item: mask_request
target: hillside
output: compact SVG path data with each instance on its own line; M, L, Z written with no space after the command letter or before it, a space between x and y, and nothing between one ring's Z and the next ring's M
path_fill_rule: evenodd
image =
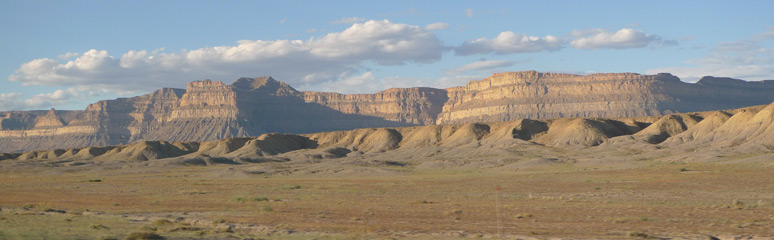
M0 152L16 152L94 146L120 145L141 141L209 141L234 137L253 137L268 133L290 133L295 134L368 128L511 121L522 119L550 119L564 117L624 118L629 117L660 116L676 113L730 109L769 103L774 100L774 81L750 82L735 79L706 77L695 83L686 83L669 74L645 75L626 73L579 75L527 71L499 73L464 86L445 89L423 88L402 88L390 89L373 94L347 94L298 91L287 84L269 77L255 78L240 78L230 85L217 81L204 80L189 83L185 89L166 88L141 96L100 101L90 105L84 111L13 111L0 113Z
M661 117L623 118L566 118L542 120L524 120L489 123L473 123L458 125L435 125L393 128L369 128L298 135L290 134L264 134L258 137L231 138L201 142L140 141L126 145L49 150L0 155L0 160L13 160L54 162L58 165L87 164L98 164L102 162L142 162L149 161L166 164L199 165L254 163L273 161L281 162L297 160L346 158L357 159L363 156L380 159L397 159L420 162L402 163L422 166L444 159L479 158L483 156L510 158L512 149L528 147L534 150L536 154L560 149L612 153L619 151L634 150L640 152L650 149L652 155L667 151L670 155L684 151L693 154L697 151L721 150L725 152L768 153L774 149L774 104L764 105L732 110L671 114ZM559 156L554 152L547 156Z
M174 239L234 239L245 238L314 239L356 239L371 238L430 239L495 238L522 239L767 239L774 234L774 204L771 192L774 150L774 103L737 109L673 114L658 117L522 119L516 121L360 129L295 135L274 133L201 142L140 141L129 144L0 154L0 184L6 197L0 198L1 238L22 239L61 236L77 239L91 239L103 236L119 239L138 231Z

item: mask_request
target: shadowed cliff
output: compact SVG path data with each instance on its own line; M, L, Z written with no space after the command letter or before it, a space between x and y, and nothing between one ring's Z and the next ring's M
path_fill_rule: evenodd
M240 164L297 160L315 160L367 156L376 159L410 159L417 158L422 161L417 164L453 156L458 159L475 158L494 155L511 156L513 150L528 148L532 151L545 151L554 152L558 149L614 153L622 149L629 148L641 151L648 149L672 149L668 154L684 152L713 152L770 153L774 147L774 103L767 105L720 111L672 114L661 117L629 118L564 118L544 120L529 120L489 123L473 123L458 125L436 125L390 128L368 128L297 135L291 134L263 134L258 137L246 137L197 142L140 141L126 145L51 150L0 154L0 160L15 161L46 161L58 165L89 164L103 162L136 162L157 161L161 164L203 165L222 164Z
M383 127L511 121L522 119L549 119L567 117L600 118L617 118L667 115L675 113L731 109L774 102L774 81L749 82L727 78L706 77L695 83L686 83L669 74L645 75L622 73L579 75L528 71L499 73L478 81L473 81L465 86L445 89L423 88L393 88L373 94L347 94L298 91L287 84L268 77L238 79L231 85L209 80L190 82L185 89L166 88L141 96L100 101L90 105L84 111L16 111L0 113L0 152L15 152L91 146L119 145L140 141L208 141L233 137L249 137L269 133L305 133ZM600 133L595 129L610 122L599 122L595 120L577 120L573 122L557 122L570 128L585 129L589 134L609 138L628 133L635 125L615 125L616 133ZM595 143L598 138L584 136L571 139L555 138L550 143L574 142ZM659 141L668 136L656 135L650 137L651 141ZM555 136L552 131L547 136Z

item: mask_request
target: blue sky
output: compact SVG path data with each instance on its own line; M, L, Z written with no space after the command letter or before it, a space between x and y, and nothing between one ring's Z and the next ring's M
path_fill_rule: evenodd
M387 88L425 86L442 88L463 85L471 80L478 80L497 72L531 70L585 74L600 72L673 73L689 83L707 75L733 77L748 80L774 79L774 19L770 14L774 1L368 1L28 1L0 0L0 54L0 110L59 109L82 109L96 100L139 95L164 87L184 88L188 81L211 79L230 83L238 77L272 76L301 90L370 93Z

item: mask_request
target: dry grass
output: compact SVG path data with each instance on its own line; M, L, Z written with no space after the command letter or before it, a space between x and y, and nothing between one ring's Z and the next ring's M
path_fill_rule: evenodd
M507 236L540 236L590 238L627 238L633 232L654 236L695 237L710 234L773 236L774 232L774 182L769 180L773 169L756 166L697 164L679 165L692 170L687 172L675 171L674 164L654 164L646 168L610 170L562 166L529 171L432 171L394 177L321 178L317 177L211 177L209 173L221 167L179 167L165 170L145 171L106 170L96 172L51 172L5 173L0 182L4 197L0 199L0 206L13 208L32 207L27 212L43 211L41 207L66 210L67 214L25 215L4 210L0 235L25 236L46 229L54 229L42 234L57 234L68 229L80 237L124 236L145 226L163 235L200 236L207 234L240 234L246 236L268 234L272 231L249 233L230 228L228 224L269 226L274 231L297 233L284 236L325 236L329 234L341 234L345 236L388 235L411 237L432 236L494 236L498 231L495 213L499 210L502 217L501 232ZM122 215L154 216L165 218L131 223ZM186 218L208 221L212 224L192 227L180 225ZM495 209L495 188L501 186L499 209ZM88 182L96 173L103 182ZM44 223L27 225L33 219Z

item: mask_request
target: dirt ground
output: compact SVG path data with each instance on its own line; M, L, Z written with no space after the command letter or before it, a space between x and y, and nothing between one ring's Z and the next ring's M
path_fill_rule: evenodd
M625 168L562 163L523 169L441 169L419 170L406 166L383 166L375 167L395 174L340 176L295 175L284 176L252 171L242 165L143 167L100 167L92 166L5 168L0 173L0 239L122 239L134 234L156 234L171 239L209 238L214 239L361 239L365 238L388 239L506 238L511 239L599 239L707 239L711 236L723 239L774 238L774 167L756 162L731 163L719 161L713 162L675 163L656 161L640 161Z

